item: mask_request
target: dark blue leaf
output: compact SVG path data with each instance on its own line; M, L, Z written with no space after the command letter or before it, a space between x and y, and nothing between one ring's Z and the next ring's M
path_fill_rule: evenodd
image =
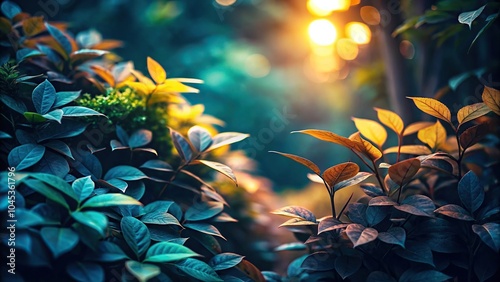
M405 249L395 249L395 253L401 257L411 261L427 264L434 266L433 257L432 252L428 245L424 243L415 241L407 241Z
M483 187L480 183L479 180L473 171L469 171L469 172L465 174L459 182L458 187L458 192L460 199L465 207L472 213L480 207L484 200L484 191Z
M405 248L406 235L406 231L401 227L392 227L387 230L387 232L379 232L378 237L378 239L386 243L390 244L399 245L404 248Z
M128 183L128 187L125 192L125 194L130 196L135 199L139 200L144 196L145 192L145 185L143 181L133 181L135 182Z
M366 194L371 197L383 196L384 194L384 193L381 188L371 183L365 183L360 185L361 188L365 193Z
M13 19L16 15L22 12L21 8L15 3L11 1L4 1L1 5L1 10L5 16L9 19Z
M185 213L185 219L189 221L196 221L205 220L215 216L220 213L222 212L223 208L224 208L222 203L218 202L199 202L201 203L196 203L189 208Z
M373 226L381 222L384 218L388 216L390 208L389 207L381 206L368 206L366 209L366 220L369 226Z
M449 204L444 206L443 206L435 210L435 213L442 214L449 217L461 220L468 221L474 221L474 219L465 209L460 206L453 204Z
M104 277L105 277L103 268L99 265L95 263L87 262L77 262L79 261L70 263L67 267L66 271L71 277L77 281L82 282L89 282L104 281Z
M48 142L43 144L44 146L49 148L57 152L74 160L74 158L71 152L71 150L67 144L59 140L52 140Z
M334 262L335 258L332 254L325 251L318 251L307 256L302 262L300 266L303 270L322 271L326 271L335 269Z
M399 282L427 282L432 281L434 282L447 281L453 277L451 277L443 273L436 270L429 270L417 271L413 269L409 269L402 274L399 280Z
M179 155L184 161L189 162L192 160L193 154L192 149L190 144L181 134L176 131L172 129L170 129L170 133L174 146L176 149Z
M101 262L112 262L125 259L128 259L128 257L121 248L117 245L111 242L107 241L101 241L99 244L97 251L90 259Z
M194 126L189 129L188 134L189 139L193 145L195 149L199 152L203 152L211 146L213 142L212 138L209 132L204 128L200 126Z
M388 274L384 272L380 271L373 271L375 272L371 272L368 276L366 281L369 282L396 282L396 280Z
M350 204L349 204L346 210L346 214L352 222L357 223L358 223L365 226L368 225L365 218L366 214L367 205L360 203L352 203Z
M239 255L234 253L220 253L222 254L218 254L211 258L208 264L214 269L212 270L218 271L228 269L233 267L237 265L243 260L244 256Z
M127 133L125 131L121 126L117 125L116 128L116 133L119 140L124 146L128 146L128 143L129 137Z
M142 166L141 164L140 168L146 168L154 170L169 172L172 172L173 170L170 164L160 160L148 160L150 161L146 161Z
M359 256L341 255L342 256L338 256L335 260L335 269L340 276L341 276L343 280L357 272L361 266L363 262L363 258Z
M287 272L287 276L290 278L296 277L300 277L302 273L306 272L304 271L306 270L301 267L304 261L308 256L309 255L304 255L294 260L288 265Z
M6 106L20 114L25 114L23 113L27 112L27 108L25 104L20 100L17 100L7 95L0 95L0 101L4 103Z
M40 234L43 239L55 258L57 258L61 255L70 251L76 246L79 240L78 234L69 228L49 227L45 227L40 230Z
M8 161L10 166L16 168L16 170L22 170L30 167L34 165L40 161L44 155L45 151L45 147L40 145L34 144L26 144L14 148L10 152L8 156Z
M490 223L486 223L482 225L474 224L472 227L473 231L478 235L485 244L496 252L500 252L500 224L491 222Z
M214 236L217 236L225 240L225 239L220 232L216 227L210 224L206 223L186 223L185 222L184 227L187 228L198 231L202 233Z
M123 236L128 245L136 255L138 259L144 254L145 254L150 244L150 234L148 229L146 225L134 217L127 216L123 217L120 224Z
M150 143L152 139L152 132L149 130L142 129L134 132L130 137L128 141L128 146L132 148L136 148L141 147Z
M45 23L45 25L49 33L50 33L63 49L65 52L65 57L68 57L72 50L72 46L70 41L69 40L63 32L57 28L53 26L48 23Z
M33 134L21 129L17 129L15 133L17 139L21 144L36 143L37 143L36 140L35 136Z
M42 128L41 130L37 131L38 135L37 141L40 142L50 139L57 139L73 137L78 135L84 132L87 125L81 122L73 120L62 120L61 124L53 123L49 123Z
M124 193L125 193L129 185L128 184L128 183L122 180L118 179L114 178L116 179L111 179L106 181L100 180L105 185L111 188L115 188L119 190Z
M55 104L54 102L53 108L55 108L63 106L73 101L79 97L80 95L80 91L64 91L60 92L57 92L56 95Z
M496 278L491 279L495 274L499 275L498 274L500 263L500 255L497 251L496 253L492 251L487 247L483 245L477 250L477 254L474 260L474 272L479 280L477 281L496 281Z
M407 213L419 216L423 216L432 217L435 209L435 206L433 202L429 197L422 195L413 195L408 197L402 201L401 205L397 206L393 206L397 209L406 213Z
M37 112L42 115L47 113L52 107L55 101L56 96L56 92L54 86L47 80L45 80L35 88L32 93L32 97L33 103Z
M299 218L307 221L316 222L316 218L312 212L302 207L298 206L289 206L278 209L272 212L274 214L286 216L288 217Z
M56 175L57 176L63 178L69 173L70 169L68 163L66 159L60 155L49 151L47 151L42 159L33 167L33 171L39 172Z
M78 155L78 157L75 157L75 160L71 162L72 167L76 169L80 174L85 175L91 175L94 180L100 179L102 176L102 165L97 157L85 151L82 155Z
M27 48L22 48L24 49L19 49L16 53L16 59L18 62L19 63L22 61L31 57L40 56L44 56L45 54L39 51L39 50Z
M188 258L176 264L177 269L178 268L190 276L202 281L215 282L222 281L217 274L210 266L203 262L199 260L191 258Z

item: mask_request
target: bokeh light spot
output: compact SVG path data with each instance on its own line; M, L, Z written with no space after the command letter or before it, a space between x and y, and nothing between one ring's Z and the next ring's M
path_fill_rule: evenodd
M342 59L349 61L350 60L354 60L357 56L359 52L358 46L352 39L346 38L342 38L337 41L337 46L336 44L338 56L339 55Z
M366 44L370 42L371 38L371 31L369 27L365 24L360 22L350 22L345 26L347 36L352 39L352 40L358 44Z
M229 6L235 3L237 1L235 0L216 0L217 3L222 6Z
M413 59L413 58L415 54L415 48L413 44L409 41L408 40L404 40L400 43L399 50L400 48L400 52L404 58L409 59Z
M323 19L313 20L309 26L308 31L310 38L312 42L318 45L325 46L333 44L335 42L337 34L335 27L329 20Z
M253 54L249 56L248 56L245 61L245 69L248 74L253 77L258 78L267 76L269 74L271 67L269 60L264 56L260 54Z
M371 6L365 6L360 8L360 15L363 21L368 24L371 25L376 25L380 24L381 17L379 12L375 7Z
M330 14L334 11L343 11L348 10L349 7L351 3L351 1L347 0L309 0L307 3L307 8L311 14L318 16L326 16Z

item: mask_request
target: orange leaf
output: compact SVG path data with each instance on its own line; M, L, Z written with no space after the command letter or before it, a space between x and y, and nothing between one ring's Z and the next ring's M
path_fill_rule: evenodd
M153 80L158 84L162 84L165 80L167 76L165 71L163 67L160 64L150 57L147 57L147 65L148 71Z
M29 37L32 36L36 35L46 30L43 19L43 17L39 16L41 17L33 17L23 20L22 25L23 31L25 35Z
M291 133L300 133L309 135L314 137L320 140L330 142L341 145L350 149L354 149L358 146L355 142L349 139L331 132L329 131L324 130L306 129L308 130L294 131Z
M459 122L460 125L469 121L473 120L490 112L492 110L484 103L477 103L463 107L459 110L457 114L457 118Z
M375 161L381 158L382 156L382 152L368 141L367 141L362 138L361 137L359 132L356 132L349 137L349 139L355 142L356 146L356 150L363 154L370 159L370 160Z
M384 127L379 123L375 121L367 119L355 118L353 116L352 120L354 121L356 127L363 136L369 140L373 142L380 148L382 147L385 142L387 138L387 133Z
M424 122L416 122L409 125L405 128L403 132L403 136L411 135L412 134L417 132L422 129L433 125L435 123L430 122L426 122L422 121Z
M435 99L431 98L411 97L406 98L412 99L417 107L423 112L448 122L451 123L451 113L448 107L439 101Z
M445 128L441 124L438 119L434 125L420 130L417 135L419 140L420 140L434 150L438 149L441 146L446 142L447 137Z
M500 91L496 89L485 86L482 95L483 102L494 112L498 115L500 115Z
M5 34L9 34L11 32L12 28L12 26L10 22L7 18L4 17L0 17L0 31L4 33Z
M389 175L392 180L401 186L411 181L412 177L417 173L421 166L420 160L416 158L411 158L394 164L389 167L388 172Z
M338 183L353 177L359 172L359 166L352 162L347 162L345 163L339 164L331 167L324 171L322 176L323 178L330 188L332 188Z
M401 145L400 153L402 154L423 155L431 154L432 152L428 147L421 145L403 145L402 147ZM391 147L385 150L384 149L384 154L392 153L396 153L398 152L398 148L396 145L395 147Z
M104 40L102 41L97 43L89 47L90 49L107 50L111 50L122 46L123 44L123 42L118 40Z
M271 153L275 153L291 159L298 163L299 163L305 166L311 170L312 171L319 175L320 174L320 170L317 165L313 162L307 159L296 155L278 152L276 151L270 151Z
M103 67L98 65L91 65L90 67L94 72L96 74L106 82L112 87L116 86L115 85L115 81L113 76L111 72Z
M259 282L265 282L266 280L259 269L254 265L244 258L237 266L237 268L238 268L251 278L252 281Z
M377 112L377 116L381 123L385 125L395 132L396 134L400 135L403 133L404 127L404 123L400 116L395 113L391 111L379 108L374 108Z

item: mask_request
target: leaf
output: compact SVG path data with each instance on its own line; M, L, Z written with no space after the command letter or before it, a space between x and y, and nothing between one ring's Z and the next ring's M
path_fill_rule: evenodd
M58 192L51 188L41 181L33 179L29 179L25 181L24 180L24 184L31 188L34 191L57 203L58 203L67 209L69 209L69 206L66 201L64 197Z
M48 120L45 116L46 115L42 115L35 112L24 112L23 115L29 123L33 124L37 124L42 123ZM54 119L53 117L50 118ZM60 122L60 121L61 120L57 121Z
M152 264L142 263L141 263L137 261L130 260L125 262L125 266L128 271L136 278L141 282L145 282L161 274L161 272L160 267L157 266Z
M361 137L359 132L356 132L349 137L349 139L355 141L356 147L355 149L360 152L374 162L382 157L382 152L371 143L367 141L362 138Z
M384 127L377 122L367 119L355 118L351 118L354 122L356 127L363 136L369 140L373 142L380 148L382 147L385 142L387 138L387 133Z
M1 5L1 10L6 17L12 20L15 16L22 12L21 8L15 3L10 1L4 1Z
M105 173L104 180L109 180L117 178L118 179L126 181L131 181L143 179L148 178L143 172L134 167L125 165L122 165L111 168L106 174Z
M203 152L211 146L213 142L212 138L209 132L204 128L200 126L192 126L188 131L188 136L191 143L198 152Z
M6 106L20 114L25 114L23 113L27 112L27 108L25 104L20 100L13 99L12 97L5 95L0 95L0 101L3 102Z
M143 129L135 131L129 138L128 141L128 146L131 148L136 148L144 146L150 143L152 139L152 132L149 130Z
M78 106L68 106L63 108L62 107L63 115L66 117L74 117L93 116L104 116L104 115L96 111L86 107Z
M181 134L176 131L172 129L170 129L170 133L174 146L176 149L179 155L184 161L189 162L192 160L193 156L193 152L190 144Z
M467 53L471 52L470 51L470 50L479 37L492 25L498 17L500 13L496 13L496 14L489 15L486 19L486 23L487 22L476 35L469 47Z
M482 99L485 104L495 113L500 116L500 91L496 89L485 86L482 95Z
M45 183L55 188L75 200L77 200L77 197L74 191L70 185L63 179L62 178L52 174L44 173L31 173L30 176L44 182Z
M485 115L491 111L491 110L486 104L482 103L477 103L463 107L459 110L457 114L457 118L459 122L459 125L475 119L481 116Z
M120 225L123 236L127 244L136 255L138 259L148 250L151 240L149 231L146 225L137 219L130 216L126 216L121 219Z
M372 173L364 172L360 172L355 175L355 176L345 180L339 182L334 185L333 190L336 191L337 191L346 187L349 187L358 184L363 181L365 180L372 175Z
M224 208L223 203L217 202L202 202L200 203L195 203L186 211L184 216L186 220L191 221L198 221L208 219L213 217L218 214L222 212L223 208Z
M356 273L363 263L363 259L359 256L343 255L339 256L335 259L335 269L340 276L345 280L348 277Z
M64 114L64 112L60 109L55 109L41 116L44 118L49 120L53 120L59 122L57 123L61 123L61 120Z
M176 225L181 226L181 225L177 219L171 214L166 212L167 211L163 211L155 210L157 211L152 211L145 214L141 217L141 221L144 223L148 224L169 225Z
M148 71L150 75L156 83L157 84L161 84L165 81L167 76L165 71L163 67L160 64L150 57L147 57L147 65Z
M387 230L387 232L380 232L378 235L378 239L388 244L398 245L402 247L403 248L405 248L406 234L406 232L404 228L400 227L392 227Z
M273 153L278 154L293 160L296 162L301 164L305 166L318 175L322 172L320 170L319 168L316 164L311 161L307 159L296 155L278 152L276 151L270 151L270 153Z
M102 166L99 160L95 155L88 153L83 153L85 154L79 156L76 161L71 161L71 164L73 168L83 175L90 175L95 179L100 179L102 175Z
M431 122L427 122L424 121L420 122L416 122L411 124L406 127L405 128L403 132L403 136L407 136L417 132L422 129L433 125L435 123Z
M11 139L12 137L11 135L5 132L1 131L0 132L0 139Z
M378 234L377 230L369 227L367 228L360 224L353 223L346 227L346 233L349 238L353 244L355 248L373 241L377 238Z
M402 249L396 249L394 252L399 256L405 259L416 262L428 264L434 266L432 251L426 243L415 241L407 241L406 248Z
M129 196L118 193L110 193L106 194L99 195L92 197L85 202L81 207L83 210L84 208L97 207L117 206L122 205L143 205L139 201Z
M406 98L412 99L416 106L423 112L435 117L443 120L451 124L451 115L450 111L446 105L435 99L431 98L409 97Z
M33 103L37 112L42 115L47 113L52 107L55 101L56 96L56 92L54 86L47 80L45 80L35 88L32 93L32 97Z
M428 155L432 153L432 152L427 146L421 145L403 145L399 150L401 154L422 155ZM394 153L398 153L398 147L396 146L394 147L390 147L383 151L384 154Z
M88 177L83 177L78 179L73 182L72 187L75 192L78 201L80 202L84 200L90 196L94 190L95 186L94 182L92 181L91 176L86 176Z
M231 168L223 164L216 162L204 160L199 160L199 162L221 173L226 176L230 179L237 185L237 181L235 176Z
M397 209L406 213L412 214L418 216L423 216L432 217L435 209L435 206L432 200L426 196L422 195L413 195L408 197L402 201L401 205L397 206L393 206Z
M404 272L401 276L399 280L399 282L425 282L432 281L434 282L449 281L452 277L445 274L436 270L429 270L417 271L414 269L408 269L408 270Z
M330 231L347 227L350 224L343 223L339 220L331 216L329 216L320 221L318 227L318 234L319 234Z
M21 62L29 58L41 56L44 56L45 54L37 50L33 49L25 48L26 49L21 49L16 52L16 60L19 62Z
M182 225L186 228L187 228L198 231L202 233L214 236L217 236L225 240L226 240L224 237L216 227L210 224L206 223L186 223Z
M412 158L410 159L404 160L392 165L388 170L388 174L393 181L402 186L410 182L415 174L417 173L420 168L421 164L420 160L416 158Z
M461 179L458 184L458 194L461 201L466 208L472 213L476 211L480 207L484 200L485 194L483 187L480 183L478 178L473 171L469 171Z
M174 243L168 242L159 242L150 247L146 254L145 262L149 262L164 263L182 260L188 258L192 257L199 256L198 254L194 252L190 249L182 245Z
M274 247L274 251L282 251L301 250L306 250L307 248L307 246L303 243L296 242L292 243L289 243L283 244L275 248Z
M302 219L307 221L316 222L316 218L313 213L305 208L297 206L287 206L271 212L271 213L275 214L289 217Z
M364 183L360 185L361 188L365 193L366 194L371 197L375 197L384 195L384 193L381 188L372 183Z
M225 132L217 134L213 138L213 142L211 146L206 150L204 151L208 152L226 145L229 145L243 140L249 136L250 135L246 134L235 132Z
M477 9L477 10L466 12L461 13L458 17L458 22L463 24L467 24L471 30L471 28L472 22L481 14L486 6L487 5L483 5L483 6Z
M188 258L185 260L175 264L177 268L178 268L189 276L193 277L202 281L211 282L216 282L223 281L211 267L207 264L199 260L191 258Z
M33 16L22 21L22 26L24 34L29 37L36 35L44 31L45 29L43 18L42 16Z
M460 220L469 221L474 221L474 219L465 209L460 206L453 204L447 204L435 210L435 213L441 214L446 216Z
M338 183L356 176L359 171L359 166L352 162L347 162L340 164L336 165L329 168L324 171L322 177L331 189Z
M404 127L404 123L400 116L393 112L392 111L379 108L374 108L377 112L377 116L380 122L388 127L396 133L396 134L401 135L403 134Z
M80 65L85 62L99 57L109 53L109 51L98 50L86 49L80 49L70 54L70 64L74 67Z
M485 244L496 252L498 253L500 249L500 224L498 223L489 222L482 225L474 224L472 227L473 231L478 235Z
M81 211L77 211L72 213L71 214L71 215L76 221L93 229L97 231L101 236L105 237L106 231L108 224L108 220L107 218L103 213L94 211L87 211L79 212Z
M306 226L317 225L317 223L315 222L308 221L298 218L294 218L290 219L280 225L279 226L279 227L302 226Z
M32 166L39 162L42 158L45 152L45 147L41 145L34 144L26 144L18 146L14 148L9 152L8 159L9 165L16 168L16 170L23 170Z
M182 93L199 93L199 90L193 87L191 87L182 83L178 80L178 79L175 78L171 79L166 79L162 84L158 85L154 93L161 94Z
M487 125L485 124L478 124L473 126L466 129L459 137L460 144L461 146L464 150L472 146L477 143L482 139L489 133L489 129Z
M393 277L386 273L381 271L372 271L368 276L366 281L369 282L396 282L396 281Z
M72 50L72 46L70 41L66 35L60 30L52 25L48 24L50 23L45 23L45 25L48 31L57 42L62 48L64 52L60 54L67 59L68 57Z
M233 267L237 265L243 260L244 256L239 255L234 253L222 253L216 255L211 258L208 264L216 271L225 270Z
M173 170L170 164L160 160L149 160L140 166L140 168L145 168L160 171L168 172L172 172Z
M370 205L366 208L365 215L366 221L368 226L372 227L378 224L384 220L388 215L389 213L389 209L388 207L380 206L370 206Z
M369 202L369 206L394 206L398 204L388 196L378 196L374 198L372 198Z
M446 136L446 131L445 129L439 121L435 121L437 122L432 126L422 129L418 132L418 139L427 145L434 150L436 150L443 146L446 142L447 134Z
M84 132L86 128L86 124L78 121L70 120L62 120L61 124L51 123L44 125L43 130L37 131L38 135L37 141L40 142L51 139L60 139L73 137L78 135Z
M118 245L109 241L101 241L98 246L97 251L92 257L93 260L101 262L112 262L121 260L129 258Z
M314 137L320 140L330 142L341 145L350 149L354 149L358 146L357 143L349 139L331 132L324 130L306 129L308 130L294 131L291 133L300 133L309 135Z
M75 261L77 262L72 262L66 267L66 271L71 277L77 281L82 282L86 282L103 281L105 276L103 268L99 265L95 263L87 262L81 262Z
M61 255L72 250L77 244L79 240L78 234L69 228L49 227L45 227L40 230L40 234L42 238L55 258L57 258Z

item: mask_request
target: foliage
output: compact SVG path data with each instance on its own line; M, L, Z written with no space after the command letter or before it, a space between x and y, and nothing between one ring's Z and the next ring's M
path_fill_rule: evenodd
M430 98L409 97L421 111L437 118L435 123L416 123L406 126L398 115L391 111L375 108L380 122L365 119L353 118L358 131L347 138L328 131L308 129L297 132L349 148L371 172L359 172L359 166L352 162L335 165L323 171L311 161L295 155L279 153L309 168L314 174L311 179L325 185L331 201L332 215L318 219L307 209L297 206L284 207L273 213L291 218L280 226L293 232L300 241L280 246L276 250L308 250L309 254L298 258L289 265L287 279L312 280L326 279L334 281L346 279L376 281L411 281L427 279L434 281L443 281L453 278L465 277L485 281L499 275L500 220L498 175L494 174L498 167L498 159L486 154L494 149L484 138L494 130L489 125L493 119L485 116L492 111L497 113L500 91L484 86L483 102L465 106L452 115L448 107L437 100ZM351 198L338 209L333 198L338 190L361 183L371 176L376 181L360 184L366 196L351 204ZM382 124L395 133L399 141L398 146L382 150L388 135ZM421 144L403 145L403 136L416 133ZM272 282L282 278L271 272L265 272L266 278ZM449 138L441 121L454 132ZM398 154L392 163L385 163L394 152ZM403 160L402 155L412 156Z

